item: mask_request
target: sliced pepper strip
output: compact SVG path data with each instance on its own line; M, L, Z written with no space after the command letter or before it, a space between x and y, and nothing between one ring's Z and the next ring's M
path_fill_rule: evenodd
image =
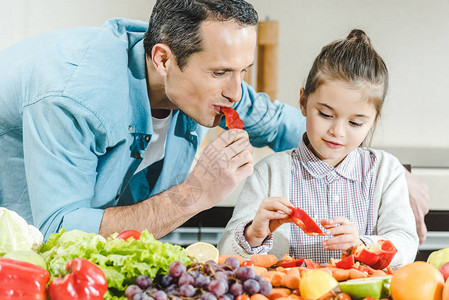
M397 250L394 246L392 242L387 240L379 240L377 243L366 246L362 245L356 247L351 251L355 259L369 266L374 269L385 269L391 262L397 252Z
M127 240L132 237L135 240L139 240L141 235L141 234L139 231L135 230L126 230L118 234L116 238L119 239Z
M290 206L288 206L292 211L288 218L301 228L304 232L305 233L310 236L324 236L324 234L320 228L316 223L303 209Z
M350 269L353 267L355 260L354 262L354 257L352 254L348 256L344 258L343 258L337 262L335 264L336 267L343 269Z
M305 259L303 258L299 259L296 259L289 261L284 262L280 264L281 267L286 268L291 268L298 267L302 265Z
M243 121L240 119L238 114L233 108L229 107L221 107L221 111L224 115L225 116L226 126L230 129L243 129Z
M50 300L82 299L85 300L102 300L108 288L106 278L101 268L86 259L80 258L76 258L67 262L66 270L70 272L62 278L60 276L51 282L48 289L48 296Z

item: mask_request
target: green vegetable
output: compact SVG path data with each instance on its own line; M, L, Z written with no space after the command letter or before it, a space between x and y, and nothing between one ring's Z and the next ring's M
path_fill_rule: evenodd
M40 253L46 262L52 279L60 274L66 274L65 267L68 261L77 257L85 258L99 266L105 274L108 284L108 292L105 296L105 299L125 299L124 292L128 285L134 283L135 279L140 275L149 275L153 280L157 275L167 273L170 263L174 261L180 261L186 264L191 264L190 260L182 247L157 241L147 230L143 231L139 240L130 240L116 239L117 232L106 239L99 235L92 233L88 233L78 230L74 230L66 232L63 228L59 233L53 233L48 240L40 249Z
M8 252L18 250L23 250L25 251L30 250L37 251L43 242L43 236L37 228L29 224L20 216L15 212L2 207L0 207L0 256L2 256Z
M46 263L42 257L37 253L33 251L29 250L15 250L17 251L12 251L5 254L3 257L8 258L14 259L15 260L28 262L43 268L47 269Z

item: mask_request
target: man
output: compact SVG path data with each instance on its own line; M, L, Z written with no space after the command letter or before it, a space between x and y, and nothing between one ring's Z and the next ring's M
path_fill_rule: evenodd
M142 22L120 19L109 20L102 28L78 28L49 33L23 42L0 53L0 80L2 84L0 120L0 205L15 210L41 230L46 237L62 228L97 232L105 236L126 229L149 230L157 239L165 235L199 212L218 204L246 177L252 173L251 146L269 146L276 151L296 147L305 125L298 110L271 100L264 94L257 94L242 81L245 72L253 64L256 35L257 14L251 5L242 0L157 0L148 25ZM209 127L225 124L219 107L235 107L244 122L244 130L229 130L208 146L189 175L189 171L195 154Z

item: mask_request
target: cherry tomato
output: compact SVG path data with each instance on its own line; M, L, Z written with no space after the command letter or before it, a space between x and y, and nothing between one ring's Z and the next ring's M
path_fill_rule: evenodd
M135 230L126 230L118 234L116 238L119 239L128 240L131 236L132 238L133 236L134 240L139 240L141 235L141 233L139 231Z
M241 264L240 266L242 267L245 266L254 266L254 263L250 260L244 260Z
M237 295L236 300L250 300L250 297L249 296L245 294L242 294L238 296Z
M344 293L338 293L335 298L337 300L351 300L351 298L348 294Z

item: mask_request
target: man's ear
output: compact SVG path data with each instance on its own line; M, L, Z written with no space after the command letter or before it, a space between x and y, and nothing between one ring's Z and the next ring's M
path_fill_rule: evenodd
M155 45L154 45L152 49L151 63L152 63L158 73L162 76L166 76L167 74L168 67L172 59L174 59L174 56L169 46L165 44L159 43Z
M301 111L303 115L303 116L307 116L306 109L306 98L304 92L305 91L304 88L301 88L300 91L300 98L299 102Z

